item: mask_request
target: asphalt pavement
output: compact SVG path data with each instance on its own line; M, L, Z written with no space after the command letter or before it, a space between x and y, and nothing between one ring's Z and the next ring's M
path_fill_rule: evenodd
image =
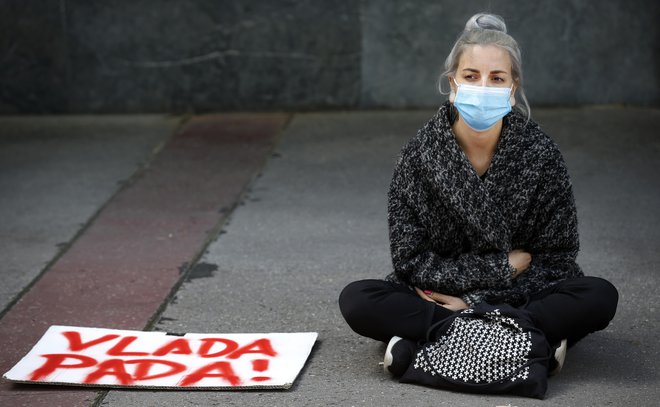
M384 277L391 270L386 223L386 192L398 150L434 112L430 111L361 111L247 116L227 121L222 115L185 118L158 116L0 118L0 294L2 343L13 330L27 330L37 338L50 323L85 321L105 328L150 329L172 332L319 332L319 338L305 367L290 390L252 391L72 390L62 387L1 384L0 405L161 406L326 406L601 406L655 406L660 395L657 363L660 358L657 296L660 262L660 152L660 109L613 107L534 109L534 117L558 143L567 161L576 193L581 239L579 262L587 274L608 278L620 291L618 314L608 328L584 339L569 351L563 371L551 379L545 401L517 397L462 394L398 383L379 368L385 346L354 334L342 320L336 301L343 286L356 279ZM160 291L145 291L152 304L135 317L75 312L75 301L54 296L55 305L29 297L43 288L50 274L62 273L68 259L83 251L94 256L82 262L107 277L102 254L100 226L107 223L120 230L133 226L115 221L128 210L155 217L145 228L155 228L174 214L195 225L176 228L187 230L186 251L156 264L152 255L127 257L125 268L138 276L141 270L180 270L178 277L171 273ZM256 122L265 123L220 143L211 142L212 137L194 139L209 156L198 166L201 152L174 155L192 122L205 132L232 132ZM167 199L187 202L163 211L162 199L139 200L141 190L154 187L150 177L157 177L159 195L169 179L181 189L169 186ZM66 317L36 312L23 328L10 324L35 309L32 304L61 311ZM5 367L17 361L23 348L0 350ZM239 150L243 158L230 161L226 151L240 139L248 141ZM95 295L101 302L114 300L99 287ZM219 160L231 163L205 172L201 171ZM131 287L125 278L106 290ZM195 217L201 200L209 216ZM50 284L67 290L71 282L56 280ZM190 185L197 177L206 179L197 189ZM228 177L212 178L219 171Z

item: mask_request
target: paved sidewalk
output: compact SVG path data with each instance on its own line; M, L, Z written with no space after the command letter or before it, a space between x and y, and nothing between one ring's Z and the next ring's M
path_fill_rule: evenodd
M0 253L0 279L0 310L5 310L9 304L57 255L63 251L81 228L140 167L148 162L156 151L173 133L180 118L151 115L137 116L116 116L22 117L0 118L0 239L2 249Z
M26 353L51 324L63 325L137 329L150 328L153 318L177 287L219 226L235 206L245 188L262 166L274 143L274 138L287 119L285 114L256 115L242 114L194 117L173 135L144 170L110 200L71 245L3 316L0 325L3 349L0 355L0 370L6 371ZM0 385L0 401L13 405L88 405L97 398L97 390L90 388L61 391L47 387L40 389L34 386L16 385L3 381Z
M579 261L587 273L608 278L619 288L621 296L618 314L609 328L582 341L570 351L562 374L551 379L546 401L509 397L457 394L397 383L378 368L385 346L357 336L343 323L335 302L340 290L349 282L361 278L381 278L390 270L386 218L386 192L394 161L401 146L432 113L428 111L322 113L296 115L285 129L260 178L250 184L250 189L224 225L219 218L204 228L223 227L206 249L203 238L197 247L204 252L153 328L178 332L216 332L319 331L319 340L305 368L290 391L240 392L100 391L102 406L223 405L305 406L316 405L514 406L654 405L660 395L657 362L660 358L658 308L653 304L660 277L660 177L660 139L657 135L660 113L658 109L591 108L583 109L537 109L534 116L559 143L572 174L579 211L582 248ZM0 405L21 405L22 393L39 386L20 386L0 395ZM135 161L149 156L150 147L142 147L117 175L136 169ZM107 208L80 231L80 235L63 257L88 235ZM169 134L144 140L143 146L157 145L168 138ZM51 398L71 390L51 388L40 393ZM10 218L4 209L21 205L4 197L1 216ZM14 264L27 264L27 254L18 252ZM69 241L72 236L61 234L50 241ZM0 322L0 327L17 307L17 303ZM76 405L90 405L95 397L90 397ZM57 254L49 247L43 258ZM5 139L0 137L0 151L4 151ZM85 223L92 212L75 222ZM196 194L188 192L187 199L196 200ZM115 191L107 187L106 200ZM166 134L171 123L159 128ZM23 174L29 178L29 165ZM98 199L98 209L105 203Z

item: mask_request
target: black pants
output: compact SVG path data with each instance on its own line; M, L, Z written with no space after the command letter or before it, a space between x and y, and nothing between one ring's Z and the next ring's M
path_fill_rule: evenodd
M419 297L416 292L403 285L381 280L361 280L350 284L340 293L339 304L342 314L349 325L356 333L387 343L394 335L413 340L425 340L429 326L451 315L453 311ZM531 312L536 326L544 332L549 343L555 344L567 338L570 346L588 334L605 328L614 317L618 301L618 293L615 287L606 280L596 277L580 277L566 280L533 295L524 307Z

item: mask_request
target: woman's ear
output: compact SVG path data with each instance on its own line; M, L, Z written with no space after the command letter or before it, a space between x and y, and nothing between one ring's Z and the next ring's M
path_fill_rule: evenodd
M517 88L515 84L511 86L513 87L512 88L510 94L509 102L511 107L515 106L516 102L515 95Z
M448 79L450 87L449 102L452 103L454 102L456 94L456 86L453 77L448 77Z

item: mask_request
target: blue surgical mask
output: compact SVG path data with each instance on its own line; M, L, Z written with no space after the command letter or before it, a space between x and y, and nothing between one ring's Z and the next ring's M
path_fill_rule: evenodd
M457 89L454 101L454 105L463 119L469 127L478 132L484 131L490 128L511 111L510 96L512 88L506 88L479 86L464 84L458 84L454 79Z

